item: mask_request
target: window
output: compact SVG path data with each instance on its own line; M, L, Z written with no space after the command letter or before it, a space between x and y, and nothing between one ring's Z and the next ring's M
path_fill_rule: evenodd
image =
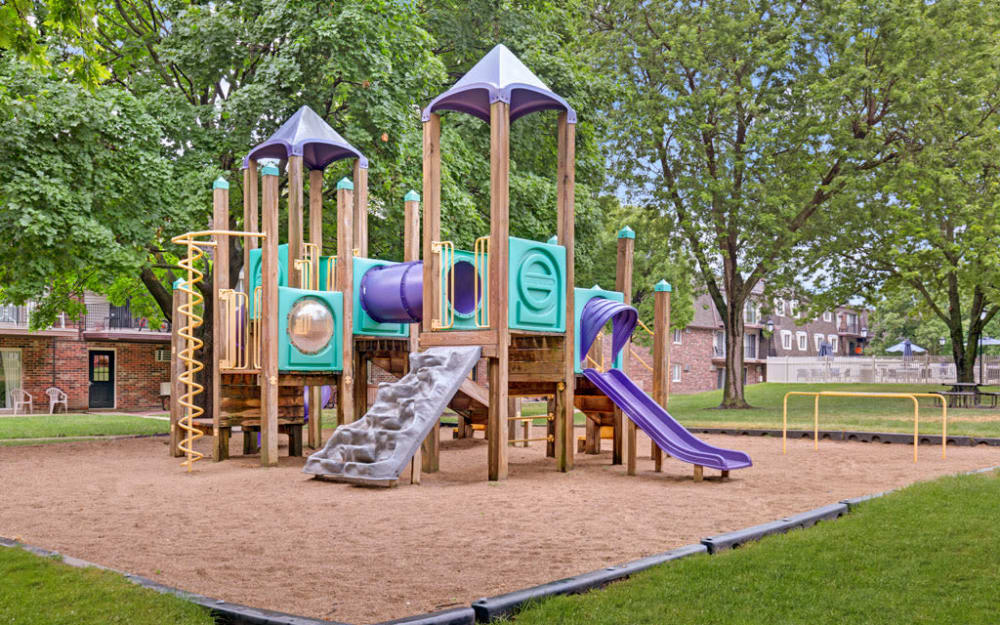
M799 309L799 304L798 300L791 300L789 303L789 313L792 317L796 318L800 318L801 314Z
M22 386L22 372L21 353L20 349L5 348L0 350L0 409L9 408L13 408L13 390Z
M808 345L808 337L806 332L802 331L796 333L797 343L797 347L799 351L807 351Z
M682 370L682 366L678 364L672 364L672 376L671 378L672 382L681 382Z
M757 305L753 302L747 301L744 306L744 323L755 324L757 323L758 313Z
M815 349L818 355L821 348L822 344L824 340L824 334L814 334L814 339Z
M828 311L823 313L823 321L826 322L831 322L832 320L832 313Z
M757 359L757 341L758 335L748 333L744 335L744 359Z
M776 315L783 317L785 316L785 303L783 299L779 298L774 301L774 310Z
M168 349L160 348L155 350L155 362L170 362L170 352Z
M713 351L713 357L725 357L726 353L725 332L714 332Z
M782 348L785 350L792 350L792 332L788 330L781 330L781 336Z
M673 332L673 343L678 345L682 344L682 337L683 331L679 329L675 329Z
M828 340L832 347L833 354L837 354L838 350L838 345L839 339L838 335L833 334L828 335Z

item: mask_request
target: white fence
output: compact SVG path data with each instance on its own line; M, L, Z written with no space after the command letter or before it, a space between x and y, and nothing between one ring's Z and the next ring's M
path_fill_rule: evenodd
M831 382L881 384L916 383L929 384L944 384L956 381L956 368L952 359L944 356L932 356L922 355L906 359L899 357L838 357L821 359L817 357L768 357L767 362L767 382L806 383ZM1000 357L987 355L981 364L978 360L975 369L976 382L989 385L1000 384ZM980 365L982 365L982 379L980 379Z

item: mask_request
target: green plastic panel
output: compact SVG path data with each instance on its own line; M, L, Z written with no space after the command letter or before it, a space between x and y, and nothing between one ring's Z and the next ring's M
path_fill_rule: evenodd
M360 294L362 279L368 271L377 266L385 266L399 264L391 261L354 257L353 262L353 283L354 289L353 298L353 335L364 335L390 337L409 337L409 324L397 323L380 323L371 318L362 308Z
M339 292L313 291L279 286L279 371L343 371L343 294ZM314 298L327 306L333 316L334 329L332 337L326 347L315 354L304 354L292 345L288 332L288 319L289 313L294 304L304 298Z
M249 260L251 269L249 274L250 278L249 283L248 296L251 314L251 318L256 316L254 305L254 292L257 286L260 286L262 281L262 250L258 248L250 251L250 255ZM278 286L283 287L288 285L288 244L283 244L278 246L279 261L278 266Z
M566 250L563 246L509 237L509 328L533 331L565 332Z
M602 298L620 302L624 302L624 295L620 292L604 290L596 287L587 289L578 287L574 289L574 326L576 330L574 344L574 364L576 373L582 373L582 368L579 363L582 357L580 350L580 324L583 309L590 300L597 298ZM621 368L622 362L622 354L620 353L611 364L615 368Z

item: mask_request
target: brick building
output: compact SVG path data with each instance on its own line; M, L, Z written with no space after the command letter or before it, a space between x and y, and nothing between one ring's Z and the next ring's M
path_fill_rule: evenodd
M35 412L47 412L48 400L44 390L54 386L67 393L70 410L102 409L127 411L161 408L161 383L169 382L169 330L164 328L149 329L143 319L132 318L128 306L112 306L101 296L87 294L85 300L88 310L87 317L76 322L62 318L52 327L35 333L28 330L32 306L0 306L0 412L10 412L13 406L10 389L21 388L32 396Z

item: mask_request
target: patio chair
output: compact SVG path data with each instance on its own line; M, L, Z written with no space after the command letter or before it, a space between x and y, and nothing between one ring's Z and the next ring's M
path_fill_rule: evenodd
M49 406L50 414L54 414L55 408L61 404L64 408L64 412L68 412L68 395L56 387L50 387L45 390L45 392L49 399Z
M22 388L17 388L12 391L13 407L13 414L32 414L33 410L33 397ZM27 412L25 412L25 407L27 408Z

